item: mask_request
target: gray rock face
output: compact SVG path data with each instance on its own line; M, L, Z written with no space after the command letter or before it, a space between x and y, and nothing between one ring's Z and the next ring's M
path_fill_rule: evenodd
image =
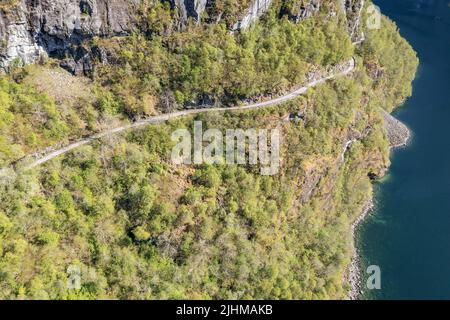
M359 30L361 22L361 14L365 4L364 0L341 0L341 5L347 17L349 33L351 37L354 42L360 41L365 36L362 34L360 34Z
M81 44L83 40L98 36L117 36L129 34L136 24L134 12L139 4L140 0L19 0L17 6L8 10L0 10L0 67L4 69L15 59L20 59L24 64L36 62L45 53L51 56L61 58L65 56L74 57L66 64L71 67L73 73L79 71L86 67L87 52L75 47Z
M260 18L269 8L272 2L272 0L254 0L251 4L249 8L244 15L232 28L234 31L248 28L251 24Z
M361 11L364 5L364 0L339 0L335 2L337 6L335 10L340 10L346 16L350 35L353 37L356 34L360 24ZM312 16L316 14L326 2L326 0L308 0L310 1L297 0L297 3L293 5L291 9L287 13L289 17L292 21L299 22Z
M35 37L29 31L26 8L22 3L17 9L7 14L8 15L0 13L0 68L3 69L7 67L14 60L19 59L26 64L35 63L44 52L43 48L38 45Z
M323 1L321 0L311 0L309 3L304 6L300 8L299 13L296 18L297 18L297 22L298 21L308 18L312 16L319 11Z
M13 7L0 9L0 70L6 70L13 61L17 60L24 64L34 63L46 55L61 59L63 67L76 74L89 74L93 66L93 58L104 62L107 54L101 48L87 49L83 46L84 41L96 36L104 37L129 35L137 25L137 11L142 0L17 0L17 4ZM215 0L166 0L171 2L172 8L178 8L180 29L183 29L188 19L200 22L202 15L209 5L213 5ZM232 26L233 31L247 28L269 10L273 0L253 0L247 10L237 17L237 22ZM326 0L297 0L285 14L297 22L316 14ZM345 11L349 24L349 31L353 38L359 24L358 13L364 0L339 0L338 5ZM213 22L220 21L221 12L219 12Z
M136 10L142 0L19 0L18 5L8 11L0 9L0 69L6 70L13 60L18 59L24 64L35 63L43 54L63 59L62 65L70 71L76 74L89 73L92 68L92 52L87 50L80 46L84 40L97 36L103 37L129 35L136 25ZM201 15L205 9L208 0L171 0L173 6L178 9L183 26L190 17L199 22ZM104 59L104 53L100 57Z
M323 0L311 0L307 2L301 1L296 5L294 7L292 11L288 13L290 19L298 23L299 22L312 16L318 12L323 2Z
M180 14L181 22L184 26L188 18L193 18L195 21L200 22L202 14L205 10L208 0L172 0L172 5L178 8L179 14Z

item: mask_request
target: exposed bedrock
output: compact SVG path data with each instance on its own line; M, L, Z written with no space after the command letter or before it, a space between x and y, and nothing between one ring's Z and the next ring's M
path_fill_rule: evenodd
M178 10L181 20L182 24L185 24L188 18L193 18L195 21L200 22L202 13L203 13L206 7L207 3L212 0L171 0L172 5L179 9Z
M26 64L36 62L44 53L57 58L70 58L65 62L71 72L77 73L89 67L87 52L73 47L81 44L85 40L97 36L107 37L130 34L136 24L136 18L135 11L141 0L17 0L17 5L0 9L0 68L6 69L11 62L17 59Z
M254 2L253 0L250 6L247 10L242 18L233 26L233 30L237 30L244 29L248 28L253 22L257 20L269 9L272 2L272 0L255 0Z
M317 13L320 9L322 4L323 4L324 0L311 0L307 1L301 0L295 1L297 2L287 4L282 6L281 11L281 15L288 15L289 19L296 22L300 22L300 21L310 17Z
M138 27L138 11L143 0L15 0L8 5L0 5L0 69L7 70L13 61L17 61L23 64L35 63L43 56L47 55L61 60L63 67L75 74L88 74L92 71L94 58L105 63L106 53L100 48L87 48L83 45L85 41L94 37L107 37L128 35ZM326 4L337 10L344 10L351 30L355 30L355 23L350 22L357 18L363 0L296 0L294 1L283 1L280 8L280 14L289 16L291 20L298 22L314 15ZM182 30L190 18L199 24L203 15L209 15L208 8L220 0L160 0L170 1L172 8L178 10L178 20L179 26ZM271 6L277 3L272 0L252 0L246 9L236 15L232 29L236 31L247 28L269 10ZM215 12L213 19L207 20L211 22L221 21L222 12Z

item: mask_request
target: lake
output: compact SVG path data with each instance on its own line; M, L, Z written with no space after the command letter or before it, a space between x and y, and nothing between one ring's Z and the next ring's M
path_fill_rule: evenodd
M370 265L378 265L381 269L381 290L365 290L363 297L367 299L450 299L450 140L450 48L450 6L448 0L379 0L374 2L380 7L382 12L396 22L402 34L418 53L421 62L414 85L413 96L394 114L412 130L413 136L411 143L408 147L393 151L392 156L392 166L387 177L376 185L375 198L376 208L359 229L358 236L358 246L362 255L363 271Z

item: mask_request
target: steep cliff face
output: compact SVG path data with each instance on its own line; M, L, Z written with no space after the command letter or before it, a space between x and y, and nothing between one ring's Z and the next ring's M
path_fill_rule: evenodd
M0 14L0 68L5 68L15 59L20 58L24 64L34 63L44 51L37 43L35 36L30 32L30 28L28 20L26 6L21 2L18 6L12 9L1 9Z
M6 68L14 59L19 59L24 63L34 63L45 53L51 56L61 58L68 56L72 58L65 62L66 66L70 67L74 73L90 66L85 65L87 52L72 47L79 45L86 39L96 36L115 36L129 34L134 27L136 16L134 12L141 1L137 0L62 0L56 1L46 0L18 0L16 5L9 8L0 10L0 68Z
M200 22L201 16L205 9L208 2L211 2L207 0L171 0L171 4L178 9L178 11L182 25L184 25L189 18L193 18L196 22Z
M272 0L254 0L256 1L252 1L251 5L242 18L233 26L233 30L237 30L244 29L248 28L251 24L262 16L269 8L272 2Z
M127 35L138 27L139 9L143 0L15 0L7 6L0 6L0 69L6 70L11 63L16 60L24 64L36 63L42 56L46 55L63 60L61 65L75 74L89 74L93 67L93 56L101 61L105 61L105 52L100 48L88 48L84 46L85 41L95 36L106 37ZM273 2L272 0L251 0L240 2L232 8L225 2L218 0L170 0L172 10L176 12L178 28L183 30L190 18L199 23L203 15L207 16L206 22L215 23L223 20L223 16L231 16L231 22L227 21L230 28L235 31L247 28L257 20L273 6L278 5L274 10L279 10L280 15L287 15L292 20L297 22L312 16L318 12L322 6L328 5L337 10L343 10L348 19L349 31L352 35L356 33L359 25L358 14L362 7L363 0L305 0ZM145 2L151 6L151 2Z
M283 14L288 15L289 18L294 21L299 22L302 20L312 16L319 11L324 1L322 0L313 0L307 1L302 0L292 3L287 3L283 5L281 10Z
M281 13L288 16L290 20L297 22L297 23L318 13L321 8L326 5L333 5L330 11L337 15L337 12L342 12L347 19L348 29L353 41L361 40L361 35L358 31L360 26L361 11L364 6L364 0L339 0L335 1L323 0L298 0L293 2L289 1L283 2L281 9Z
M223 3L219 0L172 0L170 1L172 8L177 8L180 22L180 27L184 28L189 18L191 18L198 23L201 19L202 14L206 11L206 14L209 15L209 21L214 22L220 22L225 12L229 11L233 11L229 3ZM244 29L248 27L269 9L269 8L273 0L251 0L248 5L244 2L239 5L245 8L235 18L235 22L232 27L232 30L238 31L236 30Z
M361 14L365 4L364 0L342 0L342 6L345 11L347 18L349 33L355 43L363 40L364 36L360 31L361 19Z

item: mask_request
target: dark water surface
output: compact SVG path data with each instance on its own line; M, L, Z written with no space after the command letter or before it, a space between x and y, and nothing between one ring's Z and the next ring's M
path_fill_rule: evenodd
M369 265L377 265L381 268L382 276L381 290L365 291L364 298L370 299L450 299L450 46L450 0L374 0L382 12L396 22L402 34L417 51L421 62L414 85L413 96L397 113L398 118L408 125L413 131L413 139L410 147L394 151L392 158L392 165L388 177L376 186L376 208L360 229L358 240L363 260L363 270Z

